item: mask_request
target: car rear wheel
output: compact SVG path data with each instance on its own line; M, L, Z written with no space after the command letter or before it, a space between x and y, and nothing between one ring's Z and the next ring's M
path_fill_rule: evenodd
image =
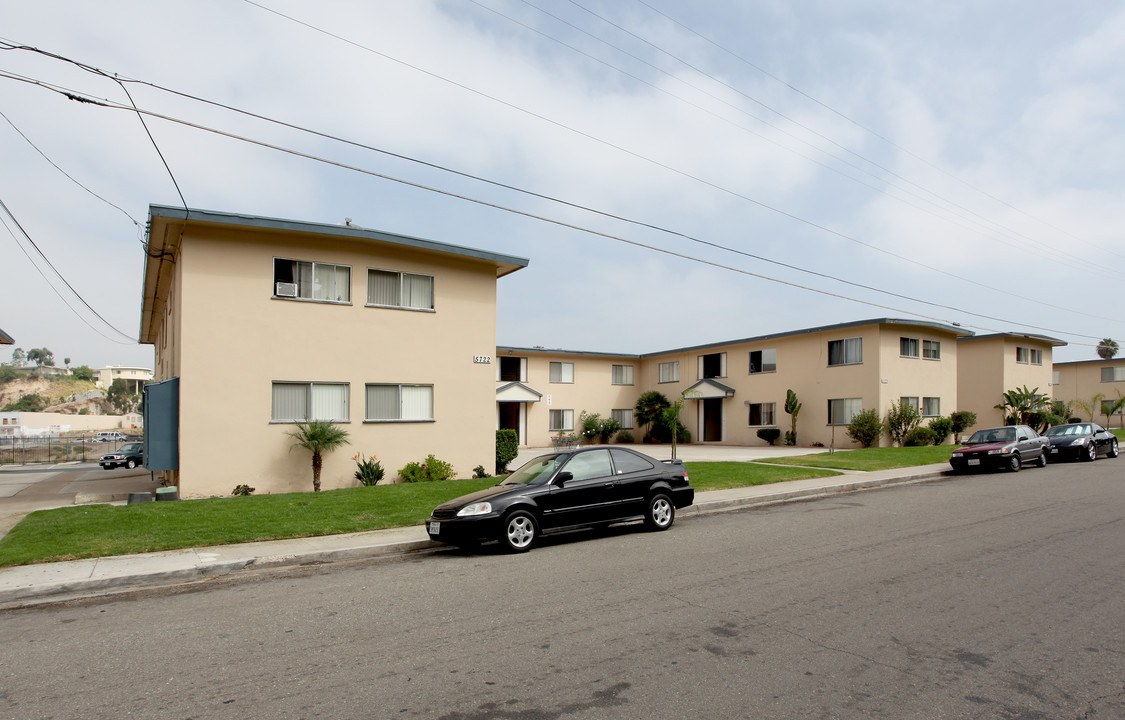
M1108 457L1113 458L1118 457L1119 453L1119 442L1115 439L1112 443L1110 449L1107 454Z
M538 533L538 529L535 521L531 514L524 511L517 511L508 516L504 523L501 541L510 552L525 552L530 549Z
M646 505L645 524L649 529L659 531L668 529L673 523L675 515L675 507L666 495L661 494L651 497Z
M1008 462L1008 469L1012 472L1019 472L1022 466L1022 463L1019 454L1013 454L1010 458Z
M1083 453L1083 459L1086 461L1095 461L1097 454L1095 445L1092 443L1086 447Z

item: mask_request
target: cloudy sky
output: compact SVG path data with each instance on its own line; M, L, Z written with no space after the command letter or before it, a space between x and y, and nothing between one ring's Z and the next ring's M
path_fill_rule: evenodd
M1119 2L1002 2L563 0L254 0L11 1L3 4L0 37L0 201L0 326L24 348L45 346L76 364L152 364L152 348L138 345L144 222L151 203L332 223L341 222L527 257L531 265L499 282L499 344L638 353L868 318L915 316L981 331L1035 332L1066 340L1055 359L1089 359L1100 337L1125 338L1119 307L1125 266L1125 10ZM117 77L140 109L169 119L69 99L57 90L119 106L131 102ZM191 127L185 122L349 166L345 168ZM321 133L315 135L196 100L187 95ZM80 297L50 271L31 240Z

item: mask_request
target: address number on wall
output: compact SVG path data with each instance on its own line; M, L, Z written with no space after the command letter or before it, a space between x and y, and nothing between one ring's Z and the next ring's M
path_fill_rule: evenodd
M489 356L473 355L473 362L476 364L490 364L492 358Z

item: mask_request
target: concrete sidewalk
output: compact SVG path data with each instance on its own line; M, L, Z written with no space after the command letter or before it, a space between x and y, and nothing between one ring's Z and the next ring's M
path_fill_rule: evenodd
M254 569L421 553L449 546L430 541L423 526L414 526L378 531L199 548L4 568L0 569L0 608L11 608L243 573ZM677 511L681 519L728 511L817 498L901 484L940 480L948 474L949 465L938 464L866 473L847 471L844 475L725 490L698 492L693 506Z

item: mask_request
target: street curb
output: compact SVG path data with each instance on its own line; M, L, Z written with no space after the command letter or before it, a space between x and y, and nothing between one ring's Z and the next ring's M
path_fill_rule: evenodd
M138 573L104 578L29 585L0 591L0 608L5 609L83 598L103 591L134 590L161 585L219 577L247 570L318 564L422 553L450 546L429 540L407 540L396 542L377 542L345 548L260 556L253 556L221 561L202 561L192 567L147 573ZM764 496L701 501L679 511L682 517L701 517L712 514L810 500L899 485L939 481L953 476L948 470L887 478L863 480L837 485L773 493Z

